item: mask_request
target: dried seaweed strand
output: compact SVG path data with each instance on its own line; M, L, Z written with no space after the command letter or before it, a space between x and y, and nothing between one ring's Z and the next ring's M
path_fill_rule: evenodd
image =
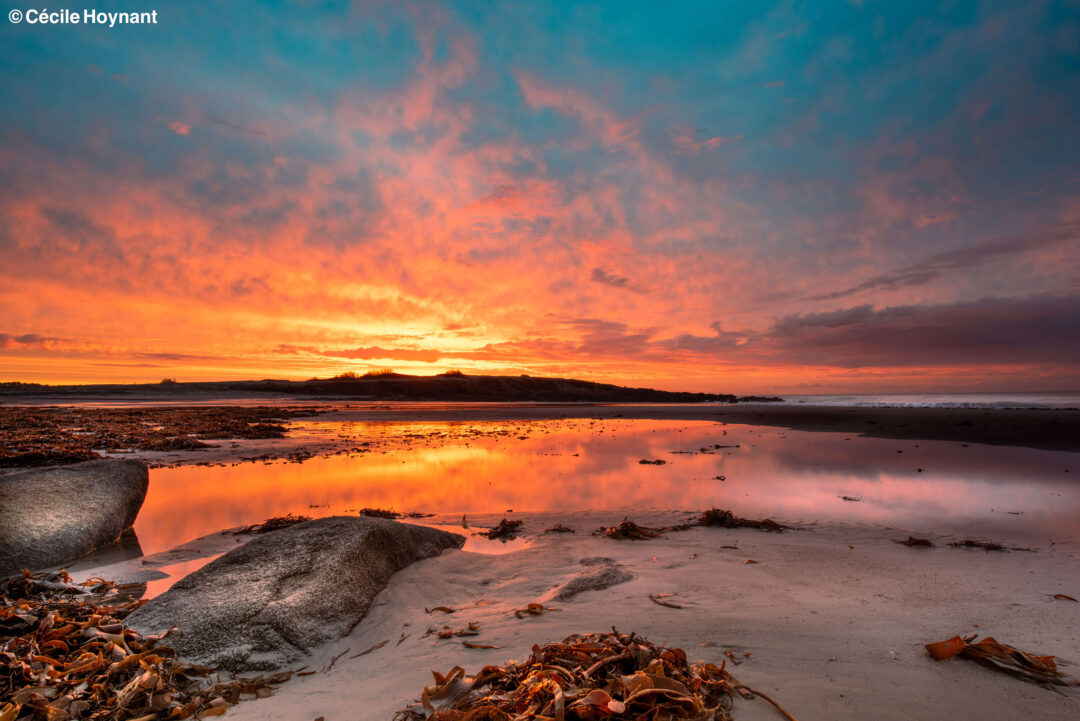
M19 719L80 719L107 721L199 718L219 715L246 694L263 697L273 694L273 685L286 681L294 674L289 670L266 677L238 678L228 682L210 682L211 669L179 661L174 650L160 643L168 634L144 636L125 626L123 620L143 602L126 598L127 588L97 578L75 585L65 571L48 574L24 574L0 583L0 712L4 721Z
M689 664L682 649L656 646L635 634L626 635L614 630L610 633L576 634L557 642L534 645L529 659L500 666L486 666L471 677L458 665L445 674L433 672L435 685L423 688L421 701L396 713L395 721L522 721L533 719L557 719L569 721L612 717L640 719L673 719L731 721L730 711L735 694L763 697L789 721L795 721L793 716L765 694L750 689L731 677L724 667L708 663Z

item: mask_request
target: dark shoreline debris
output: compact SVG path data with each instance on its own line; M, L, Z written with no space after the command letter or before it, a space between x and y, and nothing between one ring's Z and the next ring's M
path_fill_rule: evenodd
M450 625L444 625L440 628L429 627L425 633L419 638L426 638L433 635L440 639L448 639L454 637L459 637L476 636L480 634L480 627L478 623L474 622L468 622L467 626L455 630Z
M287 514L284 516L273 517L261 523L247 526L233 532L233 535L252 534L261 534L279 530L313 520L310 516Z
M632 521L625 519L614 527L601 528L594 532L593 535L603 535L618 540L643 540L662 537L662 532L658 529L654 529L638 525Z
M519 520L509 520L504 517L494 528L482 531L473 532L473 535L479 535L492 540L510 540L517 537L524 523Z
M1038 655L1027 653L989 637L974 643L975 635L964 637L957 636L943 641L925 645L926 650L934 660L941 661L960 656L992 669L1038 685L1067 686L1080 686L1080 681L1067 679L1059 670L1052 655Z
M326 410L312 407L181 406L156 408L103 408L13 407L0 409L0 467L29 467L45 465L62 465L101 458L101 451L113 452L131 449L145 451L188 451L213 447L207 441L284 438L288 430L283 423L293 418L320 414Z
M961 541L948 544L955 548L981 548L988 552L992 551L999 552L1007 551L1006 546L992 542L986 542L968 539Z
M544 530L544 534L551 533L576 533L575 529L564 526L561 522L557 522L555 526Z
M391 509L371 508L363 508L358 512L362 516L388 519L409 518L425 518L435 516L431 513L413 512L398 512Z
M728 528L751 528L763 531L781 532L789 527L770 519L756 520L746 519L736 516L731 511L713 508L704 512L699 519L671 526L664 526L656 528L641 526L626 518L617 525L598 529L591 535L604 535L617 540L644 540L663 537L665 533L685 531L700 526L714 526Z
M980 548L988 552L1001 552L1012 551L1035 552L1035 549L1028 547L1010 547L994 542L965 539L964 540L948 544L950 547L967 549ZM934 548L937 546L929 539L910 536L905 540L894 540L895 543L911 547L917 547Z
M651 601L661 606L676 609L682 609L684 606L669 601L663 600L676 594L664 593L662 594L650 594L649 597Z
M529 615L541 615L548 611L559 611L559 608L548 606L538 603L528 603L526 608L514 610L513 614L515 617L520 619Z
M1008 547L998 543L974 540L970 539L964 539L962 541L948 544L952 547L957 548L980 548L988 552L992 551L999 552L1013 551L1034 552L1031 547Z
M736 517L733 512L713 507L705 512L698 523L703 526L717 526L727 528L752 528L763 531L781 532L789 527L768 518L761 520L753 520Z
M396 519L399 515L398 513L390 509L370 508L365 507L358 512L361 516L374 517L388 519Z
M894 540L895 543L911 547L921 547L934 548L935 544L931 540L923 538L918 538L910 536L905 540Z
M181 661L174 650L161 642L169 633L143 636L124 625L124 619L144 602L139 600L125 600L125 587L97 578L76 585L64 571L35 575L25 570L22 576L0 581L0 668L0 714L5 719L137 719L143 721L219 716L246 695L262 698L273 694L274 685L287 681L293 674L292 670L269 675L214 683L209 679L214 670Z
M646 459L642 459L637 462L641 465L663 465L667 464L667 461L662 459L656 459L652 460Z
M703 662L689 664L684 650L657 646L635 634L621 634L615 629L610 633L574 634L561 641L534 645L529 659L500 666L488 665L471 677L458 665L445 674L433 671L434 684L423 688L420 702L397 712L393 721L506 721L528 718L557 718L569 721L615 717L639 719L707 719L730 721L734 697L760 697L769 702L789 721L797 720L767 695L741 684L726 671L726 659L719 665Z

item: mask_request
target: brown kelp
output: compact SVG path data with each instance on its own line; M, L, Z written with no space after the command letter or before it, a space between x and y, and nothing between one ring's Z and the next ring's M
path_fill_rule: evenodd
M940 661L959 656L974 661L984 666L1038 685L1063 686L1080 686L1080 681L1068 679L1059 671L1053 655L1036 655L1022 651L989 637L974 643L975 635L964 637L957 636L937 643L928 644L924 647L933 659Z
M762 520L752 520L738 517L731 511L715 508L705 511L699 519L671 526L653 527L640 526L627 518L612 527L603 527L593 532L593 535L602 535L619 540L643 540L662 537L666 533L686 531L699 526L717 526L727 528L751 528L759 530L781 532L789 527L767 518Z
M699 523L704 526L717 526L727 528L752 528L764 531L781 532L789 527L768 518L761 520L754 520L737 517L732 511L715 508L705 511Z
M661 537L662 533L660 529L656 529L640 526L629 519L625 519L615 526L598 529L593 535L602 535L619 540L642 540Z
M194 406L189 407L137 408L93 408L15 407L0 409L0 467L26 467L80 462L100 457L100 451L112 452L133 449L149 451L185 451L211 447L213 441L236 439L264 439L283 438L288 430L284 422L297 417L316 415L325 411L317 408L248 407L226 406Z
M123 619L143 603L130 598L130 589L98 578L76 585L64 571L48 574L24 574L0 583L0 717L3 721L87 719L109 721L203 718L223 714L229 705L237 703L244 694L262 698L273 693L272 685L288 680L293 672L223 682L211 679L212 669L185 663L162 641L169 633L144 636L125 626Z
M657 646L635 634L623 634L613 629L611 633L574 634L559 642L534 645L528 659L503 666L485 666L474 676L467 676L464 669L458 665L445 674L433 672L435 684L422 690L420 703L397 712L394 721L418 721L426 717L433 721L531 721L554 718L566 721L590 721L607 718L728 720L736 693L748 698L758 695L770 702L789 720L795 719L773 700L735 680L725 669L726 662L689 664L684 650Z
M312 520L310 516L287 514L284 516L272 517L261 523L243 527L233 532L233 535L250 534L261 534L279 530Z
M473 535L479 535L494 540L509 540L515 538L521 530L523 522L519 520L509 520L504 517L494 528L481 531L474 532Z
M931 540L923 538L918 538L909 535L909 537L905 540L894 540L894 542L903 545L910 547L915 547L934 548L935 544Z

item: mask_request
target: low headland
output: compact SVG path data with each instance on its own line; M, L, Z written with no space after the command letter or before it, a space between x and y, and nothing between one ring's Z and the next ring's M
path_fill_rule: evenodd
M283 396L303 398L430 402L530 402L669 403L722 403L780 401L778 397L738 396L733 394L682 392L599 383L579 379L521 376L467 375L457 371L433 376L416 376L384 371L360 375L349 373L326 379L314 378L302 381L265 379L232 381L182 382L167 379L159 383L136 384L47 385L31 383L0 383L0 403L11 403L23 400L55 399L59 401L95 398L116 400L171 399L181 402L197 397L266 398Z

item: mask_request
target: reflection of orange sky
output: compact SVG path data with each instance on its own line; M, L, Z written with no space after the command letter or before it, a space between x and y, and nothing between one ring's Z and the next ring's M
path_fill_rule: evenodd
M661 421L564 421L531 423L537 432L524 441L513 436L440 439L437 443L401 443L392 451L311 460L303 464L260 463L221 467L184 467L152 470L150 491L135 527L145 552L151 553L224 528L253 523L284 513L326 515L371 507L444 514L633 509L698 510L713 506L730 508L743 515L807 521L828 520L896 526L914 530L1063 539L1077 534L1080 493L1061 479L1062 454L1004 447L963 448L957 444L863 439L846 440L840 434L787 432L717 424ZM741 445L718 454L670 454L717 443ZM393 425L399 435L437 431L436 424ZM637 463L642 458L668 460L662 467ZM842 501L842 494L863 499L856 503Z

